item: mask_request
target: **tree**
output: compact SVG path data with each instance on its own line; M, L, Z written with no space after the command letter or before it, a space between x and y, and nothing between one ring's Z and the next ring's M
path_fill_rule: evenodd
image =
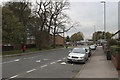
M24 35L27 35L23 32L24 30L24 26L19 22L19 18L15 16L13 12L6 6L4 6L2 10L2 42L5 44L12 44L13 45L15 49L17 49L21 48L21 42Z
M74 33L71 37L71 41L73 42L80 41L84 39L83 33L81 32L77 32L79 33Z
M66 42L70 42L70 37L68 35L66 38Z
M100 39L104 39L104 34L106 34L106 38L107 40L111 38L112 34L109 32L103 33L105 32L100 31L96 31L98 32L93 33L93 38L92 36L93 41L96 41Z
M62 30L63 30L63 23L64 23L65 23L65 21L63 22L63 18L64 19L66 19L65 18L65 16L63 17L63 10L65 10L67 6L67 4L66 0L56 1L46 0L48 1L42 1L42 0L39 2L36 1L37 4L36 5L34 9L33 14L34 18L38 19L37 20L36 23L31 22L34 24L30 25L33 27L31 28L35 28L37 29L36 32L37 35L33 35L36 37L37 44L40 50L42 48L42 44L44 40L41 40L44 38L41 38L43 34L40 33L45 31L43 30L47 31L46 30L48 31L47 36L48 44L49 46L49 34L52 33L53 37L53 47L55 48L56 43L55 40L55 36L56 34L60 34L59 31ZM30 29L30 30L34 30L35 29Z
M19 18L19 22L25 27L23 27L24 29L23 30L26 35L23 35L23 39L22 37L23 41L21 42L25 43L27 39L27 27L30 15L31 15L31 10L30 6L31 8L31 3L25 0L18 0L18 2L8 2L4 5L6 6L12 11L15 16Z

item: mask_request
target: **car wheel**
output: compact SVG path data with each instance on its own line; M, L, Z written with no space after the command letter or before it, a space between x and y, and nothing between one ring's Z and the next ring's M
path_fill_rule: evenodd
M85 62L84 60L83 64L87 63Z
M71 63L73 62L69 60L66 62Z

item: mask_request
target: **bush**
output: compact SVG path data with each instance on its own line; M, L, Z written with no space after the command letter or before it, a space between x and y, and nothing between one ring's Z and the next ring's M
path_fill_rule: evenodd
M120 48L120 41L118 41L118 45Z
M2 46L2 51L7 51L14 50L14 47L12 46Z
M111 53L115 58L117 52L120 52L120 47L117 45L112 46L110 47Z
M108 47L115 45L117 45L117 43L118 45L117 40L113 39L109 39L107 42Z
M26 48L36 48L36 44L26 44Z
M51 46L50 45L46 45L42 48L45 49L51 49Z

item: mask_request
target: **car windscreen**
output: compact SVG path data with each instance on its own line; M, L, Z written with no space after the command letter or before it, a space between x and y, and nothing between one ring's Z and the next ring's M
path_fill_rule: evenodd
M92 47L96 47L93 45L89 46Z
M81 49L77 48L76 50L76 48L72 50L72 53L76 53L85 54L85 50L83 49Z

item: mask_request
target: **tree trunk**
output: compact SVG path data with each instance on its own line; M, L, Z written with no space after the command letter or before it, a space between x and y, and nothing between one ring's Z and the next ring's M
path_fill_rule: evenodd
M56 30L55 32L56 28L55 26L53 36L53 48L56 48L56 38L55 34Z

